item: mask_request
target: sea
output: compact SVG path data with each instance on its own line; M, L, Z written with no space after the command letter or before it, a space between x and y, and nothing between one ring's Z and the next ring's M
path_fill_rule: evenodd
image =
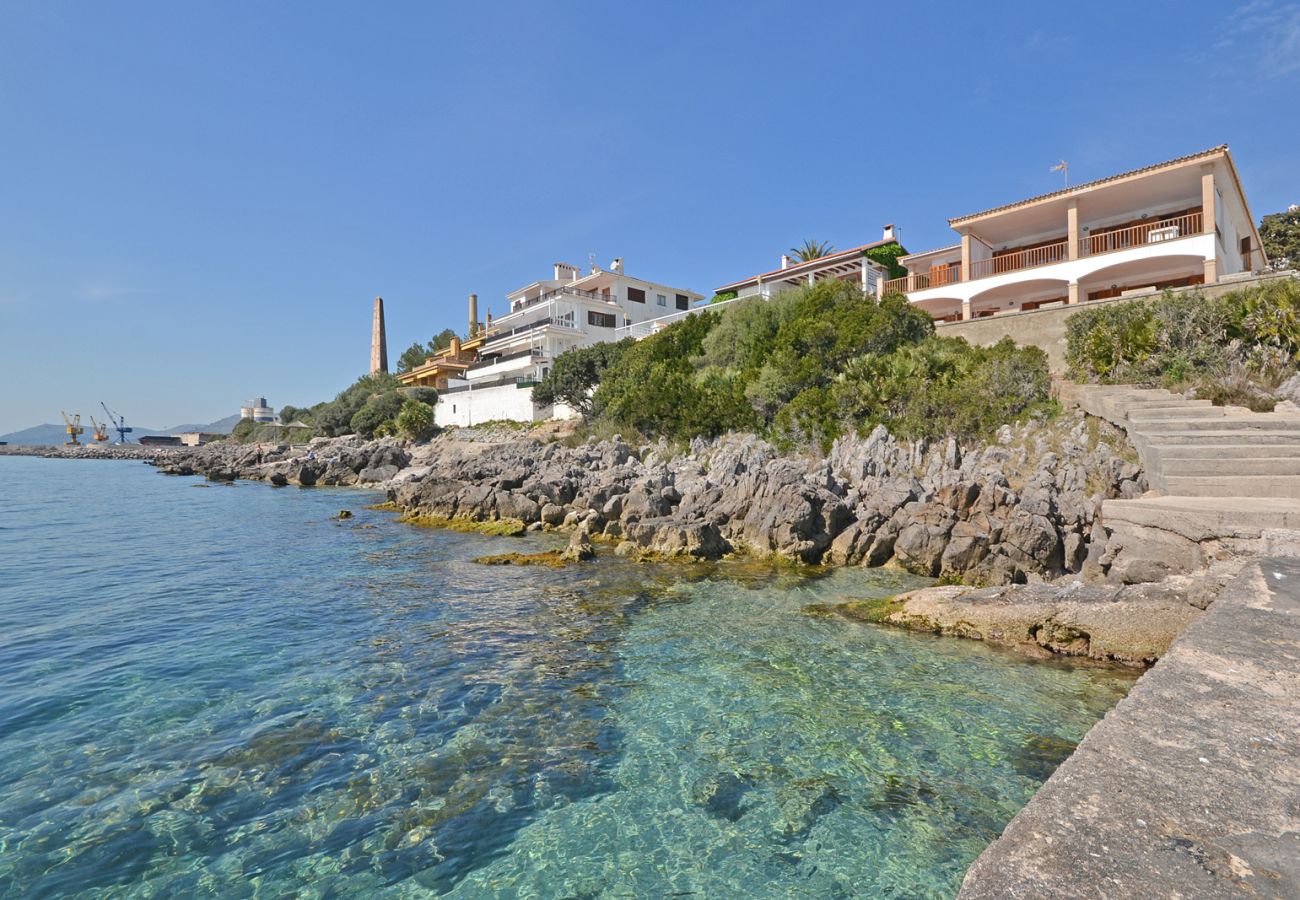
M476 564L480 555L564 546L555 534L508 538L413 527L369 506L384 498L368 491L286 487L163 476L144 463L2 457L0 461L0 897L782 897L953 897L965 871L1090 728L1133 684L1133 675L1114 669L1030 660L983 644L808 614L807 606L889 596L927 581L886 569L804 570L751 561L642 565L611 556L561 570Z

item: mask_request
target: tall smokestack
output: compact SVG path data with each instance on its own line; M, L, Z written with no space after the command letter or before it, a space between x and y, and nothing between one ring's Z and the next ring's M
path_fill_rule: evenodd
M388 365L386 345L386 334L383 301L381 297L376 297L374 301L370 374L388 373Z
M478 328L477 297L477 293L470 293L468 299L468 310L469 328L468 335L471 339L476 335Z

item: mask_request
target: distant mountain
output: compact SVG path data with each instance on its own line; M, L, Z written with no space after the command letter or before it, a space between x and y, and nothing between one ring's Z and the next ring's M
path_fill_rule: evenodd
M0 440L12 445L56 445L63 444L67 437L64 425L58 424L44 424L0 436ZM134 426L129 438L134 441L142 436L178 434L183 432L198 431L227 434L241 418L236 414L206 425L198 425L186 424L163 430ZM91 443L91 427L89 422L82 422L86 432L80 437L83 443ZM109 428L110 439L115 442L118 434Z
M167 433L178 434L188 432L200 432L228 434L241 419L240 414L233 414L229 416L211 423L201 425L197 424L185 424L173 426Z

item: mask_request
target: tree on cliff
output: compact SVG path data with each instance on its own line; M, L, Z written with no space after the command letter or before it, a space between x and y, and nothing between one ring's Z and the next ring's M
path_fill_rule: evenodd
M423 364L427 358L434 355L450 346L451 340L458 336L454 330L447 328L433 337L427 345L416 342L402 352L398 359L397 366L397 373L407 372Z
M631 337L616 343L604 343L569 350L556 358L549 372L534 389L533 398L535 402L545 405L563 403L579 411L588 418L593 414L592 394L602 375L610 366L616 363L635 342Z
M1264 216L1260 224L1260 236L1264 250L1269 259L1271 267L1277 270L1300 267L1300 206L1292 206L1286 211Z

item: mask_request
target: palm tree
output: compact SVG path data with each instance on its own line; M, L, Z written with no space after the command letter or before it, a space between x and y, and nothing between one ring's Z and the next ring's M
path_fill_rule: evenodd
M790 253L800 261L807 261L816 259L826 256L834 251L834 247L827 242L805 240L802 245L791 249Z

